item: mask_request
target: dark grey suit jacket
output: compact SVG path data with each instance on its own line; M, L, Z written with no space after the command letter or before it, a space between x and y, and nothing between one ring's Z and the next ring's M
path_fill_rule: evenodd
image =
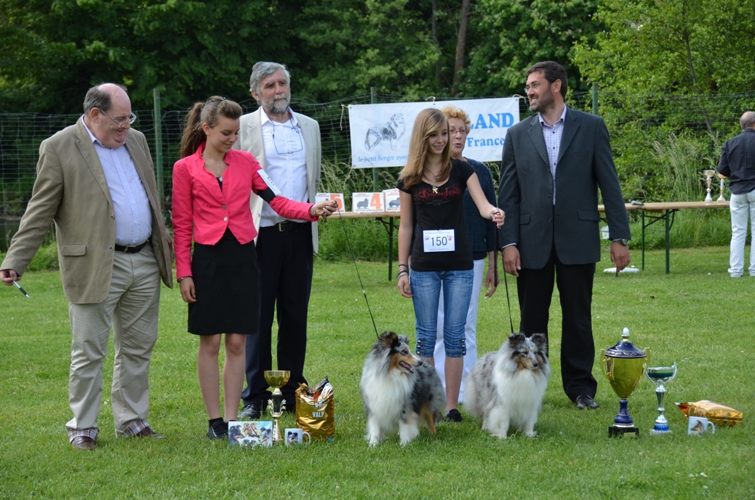
M553 204L553 185L542 128L537 115L531 116L508 130L505 138L499 194L499 207L506 212L506 221L499 234L501 247L516 244L519 250L522 268L539 269L544 268L554 244L559 259L563 264L572 265L593 263L600 260L599 214L598 209L598 186L602 195L608 221L610 239L631 238L626 211L614 163L607 129L601 117L567 108L556 172L556 205Z

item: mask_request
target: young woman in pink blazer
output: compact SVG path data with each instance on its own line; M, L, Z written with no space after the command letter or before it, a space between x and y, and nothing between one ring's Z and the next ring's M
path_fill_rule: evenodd
M177 275L183 300L189 304L188 332L199 336L198 375L202 394L209 418L208 438L227 438L227 422L236 419L244 379L246 335L257 333L259 300L259 270L254 241L257 234L250 209L250 194L254 192L265 200L277 212L284 217L309 221L330 215L336 208L334 201L316 204L296 202L278 195L278 190L261 169L255 158L248 152L231 149L237 139L242 108L234 102L217 96L195 104L188 114L181 144L181 159L174 164L172 209ZM225 336L226 359L223 372L225 421L220 415L218 355L223 332Z

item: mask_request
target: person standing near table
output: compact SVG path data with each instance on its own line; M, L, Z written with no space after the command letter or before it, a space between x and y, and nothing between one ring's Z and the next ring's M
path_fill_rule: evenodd
M504 142L498 205L505 210L509 221L500 231L505 272L516 276L521 318L520 329L524 334L548 333L548 319L555 277L559 291L562 313L561 371L564 391L579 409L600 407L594 399L598 384L592 375L595 353L591 321L591 306L595 263L600 260L598 188L601 192L609 225L611 259L619 272L631 262L628 247L630 231L622 194L614 163L607 128L600 117L565 107L564 99L567 89L566 72L559 63L547 61L537 63L528 69L525 91L530 103L530 110L538 113L509 128Z
M459 403L463 403L464 387L465 378L477 361L476 325L479 297L482 288L486 254L488 258L488 271L483 282L487 290L485 296L489 298L495 293L497 285L495 237L496 230L494 222L481 217L469 190L465 190L463 203L465 232L471 247L474 265L474 278L471 297L464 330L466 350L464 357L462 377L459 392ZM470 121L467 115L462 109L452 106L446 106L440 110L448 118L451 158L467 162L473 167L486 198L491 205L496 204L494 183L489 169L485 164L462 156L470 126ZM445 351L443 335L444 313L443 291L441 289L439 304L437 334L434 356L436 369L445 387Z
M752 249L755 241L755 112L747 111L740 117L741 134L727 141L722 148L722 153L718 166L719 175L730 179L729 185L731 193L730 206L732 233L730 245L730 267L728 271L732 278L738 278L742 276L744 271L744 250L749 216L751 227L751 240L750 263L748 270L750 276L755 276L755 253Z
M91 87L84 98L84 114L77 122L42 142L32 197L0 270L0 278L8 286L19 279L47 235L51 222L55 222L62 285L68 302L72 334L69 402L73 417L66 425L70 442L75 449L94 450L99 431L98 418L102 393L102 370L112 326L115 355L111 398L116 434L120 437L160 437L146 421L149 408L149 386L148 375L153 347L157 339L160 281L172 288L172 259L170 242L163 220L150 152L144 135L130 127L136 118L125 88L112 82Z
M318 231L316 223L303 220L283 218L261 203L259 197L252 195L251 205L255 224L259 229L257 252L261 269L260 318L260 335L247 336L246 367L247 386L242 395L244 406L239 418L258 418L271 394L263 372L272 369L272 325L275 317L278 324L277 369L290 371L290 379L282 389L288 412L295 410L295 390L305 381L304 370L307 340L307 318L313 271L313 255L318 249ZM251 94L260 105L256 111L242 116L237 148L252 153L258 160L262 168L287 198L302 202L314 202L320 182L321 162L320 130L317 121L290 110L290 74L284 65L273 62L256 62L249 81Z
M406 166L400 172L397 187L400 191L401 208L398 241L399 273L397 286L402 296L412 298L416 319L417 342L415 351L425 361L435 366L434 358L440 291L444 291L444 314L445 372L447 404L446 419L461 423L462 417L457 407L463 367L463 357L466 353L464 331L473 286L473 264L471 248L465 234L463 210L463 193L469 190L480 215L494 221L499 226L503 224L504 212L486 200L475 171L467 162L451 158L448 119L439 109L427 108L418 114L413 127ZM411 276L408 268L411 256Z
M181 159L175 164L173 172L173 219L175 239L177 274L183 300L189 304L188 332L199 335L198 374L202 395L209 415L207 436L211 439L226 439L228 432L228 422L237 418L244 377L246 338L257 334L260 273L254 241L257 234L253 223L249 202L252 193L258 194L275 212L291 217L313 221L330 213L330 202L316 204L296 202L279 195L277 187L266 178L255 158L250 153L231 149L237 140L242 108L235 102L216 96L205 101L196 103L188 114L181 145ZM221 342L221 334L225 334L224 397L224 421L220 414L218 358Z

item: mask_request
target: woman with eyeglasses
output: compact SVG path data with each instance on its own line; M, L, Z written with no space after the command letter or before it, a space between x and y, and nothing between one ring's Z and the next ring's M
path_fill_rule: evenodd
M236 419L244 380L246 335L257 333L259 300L259 270L254 241L256 234L249 203L251 191L259 195L277 212L286 217L311 221L330 215L336 208L335 202L301 203L282 197L251 154L231 148L237 140L242 109L237 103L216 96L194 105L188 114L181 143L181 159L174 165L172 210L177 273L182 298L188 305L188 332L200 336L197 363L200 387L209 418L209 439L227 439L227 422ZM221 334L225 334L225 361L223 373L224 399L224 418L220 414L218 357L221 343Z
M463 363L463 369L459 394L459 403L463 403L465 379L477 360L476 324L479 298L483 284L487 290L485 297L491 297L495 291L497 286L495 239L496 228L493 222L481 216L468 189L464 195L463 209L464 213L465 233L471 246L474 273L472 293L464 327L466 352ZM454 106L446 106L440 110L448 118L451 158L466 162L473 167L486 198L492 204L496 203L494 183L489 169L485 164L462 155L470 128L470 119L464 110ZM439 305L437 335L434 357L438 374L445 385L445 350L443 333L444 319L444 307L442 297ZM484 273L486 255L488 259L488 272Z
M445 371L448 420L459 422L463 419L457 408L465 348L464 327L472 293L473 263L471 248L465 233L463 202L464 191L468 189L481 216L493 221L499 227L503 225L504 213L487 200L474 170L467 162L452 158L449 140L449 122L439 109L429 108L419 112L413 127L407 164L399 175L397 186L400 191L400 222L398 240L399 267L398 288L402 296L412 298L415 312L417 337L416 352L425 361L435 366L434 353L436 340L439 298L442 288L444 303L444 321ZM411 276L408 268L411 256Z

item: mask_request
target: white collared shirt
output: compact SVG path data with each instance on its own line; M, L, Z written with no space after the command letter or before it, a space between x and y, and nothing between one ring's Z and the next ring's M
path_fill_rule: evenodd
M541 113L538 113L538 118L540 122L549 160L549 166L552 177L553 185L553 203L555 206L556 200L556 185L555 181L557 164L562 136L563 134L565 118L567 107L565 106L560 118L552 126L548 126L544 120Z
M265 171L280 190L282 196L296 201L305 202L309 201L305 143L301 128L293 112L289 109L290 118L285 124L272 121L262 108L261 119L261 125L265 151L265 158L266 162ZM286 219L278 215L266 202L263 206L260 225L266 228Z
M142 244L152 235L152 216L146 191L125 145L113 149L106 147L96 138L83 120L83 124L89 135L102 166L114 208L115 222L115 245L131 246Z

